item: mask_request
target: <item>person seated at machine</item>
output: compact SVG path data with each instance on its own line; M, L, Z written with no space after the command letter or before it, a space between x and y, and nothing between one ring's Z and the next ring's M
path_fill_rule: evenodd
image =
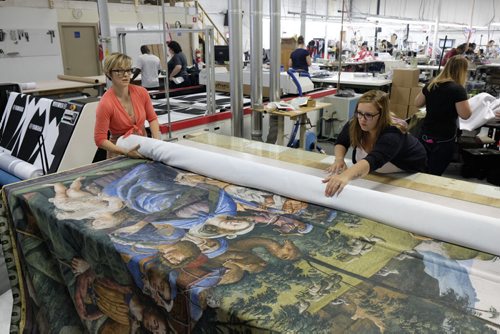
M466 49L466 43L462 43L464 44L461 44L455 48L453 48L446 52L446 53L441 61L441 66L442 66L446 65L447 61L452 57L457 55L461 55L465 53Z
M393 53L393 44L386 40L384 38L381 42L381 46L380 51L382 52L386 52L390 54L392 57Z
M498 54L498 49L495 45L495 40L490 40L487 45L486 48L486 58L490 59L494 59L497 58Z
M288 65L295 70L298 71L308 72L308 67L312 65L312 60L310 55L305 46L304 37L300 35L297 40L297 47L291 54L289 60Z
M368 60L372 58L372 54L371 51L368 50L368 41L367 43L366 41L362 43L361 48L358 52L356 56L353 58L356 60Z
M389 109L389 99L387 94L378 90L371 90L361 95L353 117L343 128L337 139L334 150L335 156L335 162L326 170L331 174L322 181L326 184L325 195L329 197L339 194L350 181L364 176L371 172L390 173L403 171L420 172L426 170L427 160L427 154L425 149L418 139L406 132L404 124L391 116ZM344 159L347 151L350 146L354 147L353 154L353 165L348 169Z

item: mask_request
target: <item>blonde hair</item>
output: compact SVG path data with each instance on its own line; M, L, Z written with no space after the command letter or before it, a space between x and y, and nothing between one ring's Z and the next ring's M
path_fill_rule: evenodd
M428 90L431 91L435 86L439 86L440 83L453 81L463 86L465 85L467 77L468 62L466 58L462 56L458 55L452 57L447 61L445 66L442 72L435 78L431 82L428 86Z
M373 104L379 113L378 117L376 120L376 137L378 138L383 129L391 125L394 125L389 108L389 100L388 96L385 92L378 90L370 90L362 95L359 100L356 107L356 111L360 103L369 103ZM350 124L349 130L351 146L355 147L362 146L363 139L367 133L361 129L358 119L355 115Z
M104 72L109 79L111 79L111 70L119 68L128 69L132 67L132 58L124 54L120 53L113 53L107 57L106 58L104 62L103 69Z

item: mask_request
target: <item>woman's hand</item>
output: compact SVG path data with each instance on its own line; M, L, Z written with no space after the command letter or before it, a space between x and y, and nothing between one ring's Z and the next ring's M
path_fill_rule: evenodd
M333 175L329 176L322 181L323 183L327 183L325 191L325 196L330 197L334 196L335 195L339 195L350 180L350 179L347 175L343 174L339 174L337 175Z
M336 159L333 164L326 169L327 172L334 175L342 173L347 167L345 162L344 159Z
M141 154L139 153L138 149L140 148L140 144L138 144L131 149L125 153L125 156L130 158L139 159L144 159L145 157Z

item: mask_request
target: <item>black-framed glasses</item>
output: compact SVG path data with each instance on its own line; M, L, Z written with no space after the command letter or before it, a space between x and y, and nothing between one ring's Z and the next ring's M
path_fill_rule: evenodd
M363 118L368 121L369 121L373 120L375 116L379 115L380 113L373 114L360 112L359 111L355 111L354 114L359 120L359 118Z
M116 74L120 76L124 76L126 74L130 75L131 73L132 75L133 69L129 68L130 69L117 69L111 70L111 72Z

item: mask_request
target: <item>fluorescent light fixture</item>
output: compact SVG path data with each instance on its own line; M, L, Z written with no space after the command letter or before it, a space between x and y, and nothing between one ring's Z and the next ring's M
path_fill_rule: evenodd
M430 25L435 24L433 23L435 22L431 21L413 20L408 18L395 18L379 17L375 17L371 16L366 18L368 21L375 22L375 21L383 23L387 23L412 24L419 24Z
M489 25L491 26L500 26L500 22L494 22Z
M314 14L304 13L304 15L312 17L314 17L327 18L328 16L329 15ZM289 11L286 13L293 15L302 15L302 13L298 12Z
M375 26L375 22L352 22L346 21L348 22L344 22L344 26L345 25L349 27L373 27Z
M441 22L440 21L439 26L443 27L458 28L466 28L469 26L465 24L451 23Z

